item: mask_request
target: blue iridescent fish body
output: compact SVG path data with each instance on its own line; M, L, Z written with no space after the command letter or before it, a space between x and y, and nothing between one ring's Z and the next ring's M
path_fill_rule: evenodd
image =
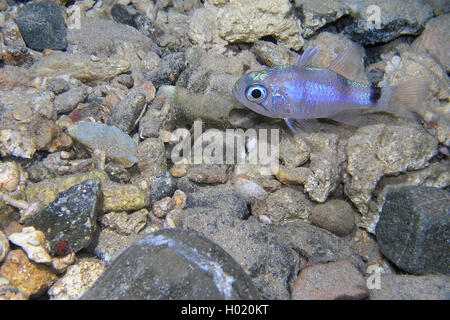
M328 118L338 118L339 114L356 109L373 109L395 113L400 110L393 103L408 104L416 103L425 86L421 83L397 87L379 88L351 81L347 75L354 76L359 72L363 72L362 62L362 47L356 45L344 51L328 68L317 68L310 65L311 61L319 52L318 48L308 47L302 55L293 66L281 66L270 68L257 72L251 72L240 79L235 85L233 92L234 96L243 104L254 111L267 117L285 119L292 130L292 120L299 124L305 119Z

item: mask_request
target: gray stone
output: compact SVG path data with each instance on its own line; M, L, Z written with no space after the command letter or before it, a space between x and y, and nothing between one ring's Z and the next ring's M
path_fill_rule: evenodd
M151 193L151 197L152 201L156 201L161 199L165 197L171 197L177 188L177 180L173 178L169 172L159 175L155 177L155 176L148 177L148 181L150 186Z
M429 20L425 26L425 29L420 36L416 39L412 45L415 50L419 52L427 51L435 60L439 62L442 67L448 72L450 71L450 45L448 31L448 25L450 21L450 14L446 14ZM446 4L450 7L449 3Z
M425 187L401 187L387 195L386 199L376 230L378 244L383 254L391 261L401 269L410 273L421 275L433 273L450 274L450 260L449 249L450 235L449 231L450 219L450 196L449 192L439 188Z
M225 211L229 212L240 219L245 219L250 215L246 201L241 194L234 190L234 189L227 186L216 186L214 187L202 187L199 191L192 193L187 193L186 206L190 208L199 207L221 208Z
M156 138L149 138L138 144L137 151L137 156L139 160L138 165L140 171L146 175L156 176L167 173L167 166L166 151L165 147L163 143L160 139Z
M346 146L347 160L347 171L351 178L345 185L345 192L357 209L363 214L368 213L368 204L376 187L379 180L386 175L396 175L403 172L425 168L429 165L428 161L436 155L438 142L435 138L427 133L421 128L417 126L389 126L382 124L377 124L363 127L358 130L355 135L351 136Z
M268 226L262 224L253 219L241 220L228 209L206 207L186 208L181 218L181 225L183 229L195 230L202 233L208 238L222 247L237 261L251 278L256 287L260 290L265 298L272 299L289 299L289 289L290 283L297 271L299 260L297 253L284 243L275 235L268 230Z
M36 50L52 49L57 50L64 50L67 46L67 42L66 38L67 34L67 28L65 22L64 12L62 7L51 1L42 1L44 2L31 3L19 9L17 23L25 42L29 48Z
M136 155L136 144L129 135L125 133L113 126L107 126L102 124L91 122L78 122L68 128L67 131L70 136L93 151L97 149L104 151L107 158L117 162L127 167L131 167L133 164L138 162Z
M376 1L351 1L351 5L356 16L355 22L345 27L344 32L347 35L354 41L367 45L390 41L402 35L418 35L423 29L426 23L433 15L433 9L430 4L423 0L413 0L409 1L397 0L385 1L380 0ZM368 5L374 5L378 6L380 15L379 27L368 22L376 17L376 11L368 11Z
M365 279L360 271L347 261L341 261L337 262L332 262L325 264L317 264L303 269L297 278L296 284L293 289L292 300L322 300L361 299L366 297L369 293L366 287Z
M274 66L285 65L293 65L296 60L298 55L294 52L280 45L277 45L271 42L258 40L253 44L251 51L256 57L260 62L270 67Z
M399 275L382 273L380 279L380 288L371 290L369 297L370 300L450 300L450 278L447 276L435 276L431 275L425 276Z
M273 232L278 236L281 241L289 246L293 250L300 253L300 267L302 268L319 263L325 263L345 260L349 262L361 272L365 272L365 264L361 258L352 248L348 241L337 236L326 230L298 220L280 225L273 226Z
M185 56L183 52L172 52L162 57L160 64L157 70L152 74L151 73L150 79L156 88L158 88L162 85L168 85L175 84L178 76L185 67Z
M345 236L349 234L354 230L355 226L355 216L353 208L347 202L340 200L330 200L325 203L317 205L318 206L313 207L311 216L310 217L312 223L333 233L339 236Z
M88 95L87 91L85 87L81 86L81 87L72 88L67 91L56 96L54 100L54 108L58 114L62 113L66 113L72 111L79 104L85 101Z
M295 6L301 11L302 23L302 35L307 38L311 37L319 29L327 24L334 22L343 16L352 13L351 7L348 2L339 0L329 0L317 2L318 1L299 0L295 0Z
M45 209L26 221L25 226L32 226L45 233L46 237L50 244L52 255L65 255L69 252L76 252L88 246L91 242L96 223L97 213L101 211L103 198L100 187L100 180L96 179L86 181L58 194L55 200Z
M47 85L47 90L54 92L57 95L62 93L65 92L70 89L70 84L65 80L61 78L57 78L50 80Z
M264 201L255 201L252 205L252 214L257 216L264 215L270 218L273 223L280 223L295 219L307 219L311 212L312 203L302 191L294 187L284 187L272 193Z
M142 111L145 106L146 102L145 103L146 98L144 94L139 93L135 95L131 94L122 100L116 105L115 105L109 118L107 122L108 125L116 127L125 133L130 134L137 125L137 121L142 112Z
M220 247L196 232L176 229L167 229L152 233L129 248L119 256L94 284L82 297L83 300L98 299L128 299L132 300L187 299L191 300L204 299L258 299L259 295L251 281L245 273L232 257Z

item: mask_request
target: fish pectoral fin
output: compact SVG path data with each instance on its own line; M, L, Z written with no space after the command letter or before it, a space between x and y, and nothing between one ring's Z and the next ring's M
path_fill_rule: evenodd
M314 47L308 46L302 55L297 58L295 65L301 67L309 66L314 58L314 57L318 55L320 51L318 47Z
M299 130L305 132L313 132L318 127L319 123L317 119L293 119L285 118L284 120L290 129L294 134L298 133Z
M355 80L364 70L363 61L364 49L360 44L355 44L343 51L330 65L328 69L337 73L341 75L350 80Z

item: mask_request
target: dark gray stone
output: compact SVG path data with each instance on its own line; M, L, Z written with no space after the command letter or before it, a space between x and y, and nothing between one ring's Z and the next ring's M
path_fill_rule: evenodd
M59 193L56 198L48 207L25 222L25 226L32 226L45 233L47 239L50 243L51 251L52 255L64 255L70 252L77 252L90 244L96 224L97 213L102 209L102 204L103 196L100 187L100 180L96 179L90 179L72 187L65 191Z
M67 91L56 96L54 100L54 108L58 114L63 113L67 113L73 110L79 104L85 101L88 96L87 91L85 87L78 87L76 88L72 88Z
M197 207L185 209L181 218L181 224L182 228L200 232L226 250L242 267L266 299L290 299L290 288L299 270L299 255L282 241L279 237L271 232L271 227L260 223L256 219L240 220L236 215L225 208Z
M56 78L51 80L50 80L47 85L47 90L54 92L57 95L62 93L65 92L70 89L70 85L69 84L66 80L60 78Z
M419 276L405 275L385 274L381 274L380 281L380 288L371 290L370 292L369 299L374 300L450 300L450 277L446 276Z
M149 177L148 181L150 186L151 192L151 199L153 202L161 199L165 197L171 197L177 188L177 180L172 177L169 172L164 173L155 177Z
M247 203L243 196L232 188L225 186L217 186L215 187L202 187L196 193L187 193L186 206L191 208L196 207L204 207L221 208L232 213L234 215L240 219L246 219L250 214L247 205Z
M26 45L30 48L36 50L52 49L55 50L64 50L67 46L67 42L66 38L67 34L67 27L65 21L63 8L52 1L45 1L41 2L36 2L28 4L18 10L18 17L16 21Z
M146 104L145 102L146 98L145 95L140 93L135 95L131 94L122 100L114 107L110 116L107 123L108 125L115 126L124 132L130 134L137 125L137 120Z
M175 299L179 300L230 299L258 299L259 295L252 282L232 257L220 247L197 232L177 229L165 229L153 233L142 239L124 251L110 266L82 297L83 300L98 299L104 300L108 299L115 300L121 299L146 300Z
M167 85L174 84L177 80L179 75L185 68L185 56L183 52L171 52L162 57L160 64L156 72L151 75L150 79L156 88L158 88L163 85Z
M449 192L439 188L425 187L413 187L409 186L400 188L388 194L376 228L377 241L382 253L402 270L415 274L427 274L431 273L450 274L450 263L449 251L450 235L449 231L450 219L450 196Z

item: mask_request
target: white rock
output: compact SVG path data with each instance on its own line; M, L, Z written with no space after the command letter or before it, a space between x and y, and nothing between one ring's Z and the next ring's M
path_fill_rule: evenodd
M50 263L52 259L48 252L50 250L48 242L46 241L44 233L41 231L37 230L33 227L24 227L20 233L15 233L11 234L8 238L11 242L22 248L26 253L29 259L37 263Z

